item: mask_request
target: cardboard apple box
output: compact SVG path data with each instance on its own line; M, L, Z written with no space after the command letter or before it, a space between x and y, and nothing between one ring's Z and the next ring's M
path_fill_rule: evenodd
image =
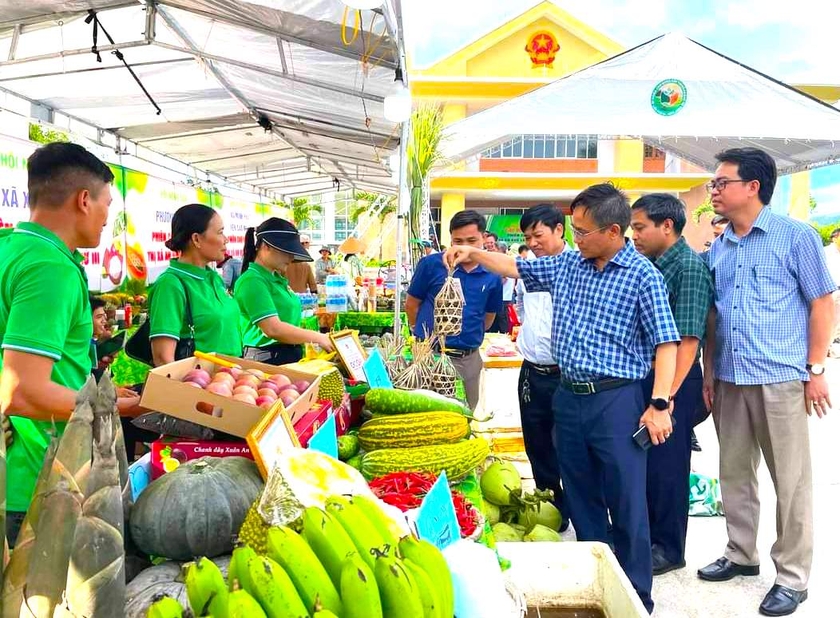
M298 419L294 424L294 430L298 437L301 447L306 448L311 438L326 421L332 413L332 403L329 401L316 401L305 414Z
M163 413L242 438L255 426L267 411L255 406L182 383L182 379L190 370L199 367L214 375L218 368L211 361L188 358L152 369L147 378L140 403L142 407ZM258 369L269 375L282 373L293 381L302 380L311 381L310 387L286 409L292 423L302 417L317 399L320 379L319 375L232 357L217 355L220 359L236 364L245 369Z
M220 457L227 457L236 456L254 459L247 443L243 441L239 442L221 441L191 441L174 438L165 438L151 443L151 477L153 481L166 473L168 467L173 469L182 464L205 456ZM166 465L166 460L175 460L170 462Z

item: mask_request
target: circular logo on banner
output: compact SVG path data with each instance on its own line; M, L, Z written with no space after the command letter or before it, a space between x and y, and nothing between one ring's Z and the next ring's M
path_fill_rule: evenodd
M687 99L687 90L685 85L682 81L675 79L667 79L658 83L654 88L651 97L651 105L655 112L661 115L668 116L676 114L685 104Z

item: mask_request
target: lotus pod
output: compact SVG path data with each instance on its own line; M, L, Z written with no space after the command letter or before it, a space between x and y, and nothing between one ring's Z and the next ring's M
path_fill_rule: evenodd
M83 495L73 489L72 479L59 479L55 488L47 493L44 498L26 580L24 605L21 609L20 618L44 618L52 616L63 595L67 579L69 563L76 529L82 510Z
M2 618L18 618L20 614L20 609L23 602L26 580L30 559L35 542L35 533L42 508L45 490L58 446L58 439L53 431L36 485L32 500L19 532L10 561L3 574L2 603Z

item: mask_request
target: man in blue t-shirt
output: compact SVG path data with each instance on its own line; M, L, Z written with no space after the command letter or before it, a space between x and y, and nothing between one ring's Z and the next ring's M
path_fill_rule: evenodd
M474 261L463 261L454 269L453 276L460 281L465 301L462 317L462 329L460 334L446 337L446 350L463 381L469 406L474 410L479 400L479 385L482 363L478 350L483 340L485 332L493 322L495 317L502 309L502 281L500 276L489 272ZM443 261L443 253L435 253L422 258L418 264L409 287L405 307L412 333L417 337L425 339L433 334L434 300L447 278L448 271ZM470 246L481 250L484 245L483 233L486 229L486 218L474 210L465 210L456 214L449 223L452 246Z

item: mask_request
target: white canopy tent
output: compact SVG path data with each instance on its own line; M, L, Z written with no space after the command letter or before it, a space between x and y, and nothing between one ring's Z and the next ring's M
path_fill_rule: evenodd
M678 34L672 32L519 97L464 119L449 128L444 149L450 162L473 158L486 149L517 135L552 133L597 135L601 139L640 139L710 171L716 166L714 154L731 147L757 146L769 152L776 160L780 173L790 173L840 161L840 111L814 98ZM653 97L663 94L656 89L664 81L679 82L677 97L684 105L671 105L664 115L655 110Z
M337 0L0 0L0 90L31 101L34 115L50 123L55 112L100 129L101 142L135 155L145 148L193 166L227 182L283 198L336 190L337 183L346 188L392 193L397 189L387 162L400 143L399 126L384 119L383 100L394 81L396 68L402 68L400 0L385 0L380 10L355 12Z

